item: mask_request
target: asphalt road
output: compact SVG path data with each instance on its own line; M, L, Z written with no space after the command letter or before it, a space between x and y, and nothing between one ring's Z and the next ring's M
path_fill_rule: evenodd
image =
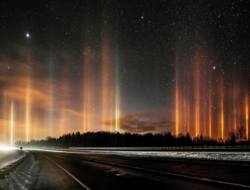
M177 159L149 158L93 154L85 152L81 153L68 153L56 152L34 151L29 151L35 158L37 160L43 163L43 167L57 170L58 175L53 177L55 182L57 177L59 178L63 175L68 176L67 180L62 180L64 184L61 184L60 189L90 189L106 189L110 190L125 189L179 189L231 189L250 188L250 162L235 162L211 161L193 160ZM37 189L42 189L38 184ZM48 175L45 170L44 175ZM49 184L53 184L53 180ZM45 189L49 189L48 185Z

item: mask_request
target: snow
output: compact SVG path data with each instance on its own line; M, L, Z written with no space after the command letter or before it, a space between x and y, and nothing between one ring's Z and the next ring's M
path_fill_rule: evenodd
M14 152L9 150L8 151L4 150L0 150L0 163L1 163L2 160L9 156ZM0 165L1 165L2 164L0 164Z
M149 157L153 157L172 158L176 158L195 159L214 160L236 161L250 161L250 152L179 152L175 151L171 152L172 151L167 152L159 151L88 151L92 153L105 154L113 155L128 156L132 156Z
M37 180L39 176L40 169L40 165L38 161L35 161L34 156L30 154L28 154L28 155L24 162L23 162L18 166L14 172L12 172L5 176L5 178L0 180L0 189L4 190L15 189L36 189L35 187ZM22 154L25 155L25 154L26 153Z
M20 151L0 151L0 170L4 169L4 168L13 163L19 160L20 159L22 159L25 155L25 153Z

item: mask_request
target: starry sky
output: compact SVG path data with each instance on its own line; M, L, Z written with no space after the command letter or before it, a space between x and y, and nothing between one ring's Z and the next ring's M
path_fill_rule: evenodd
M49 136L57 136L70 132L78 131L82 132L103 130L108 131L133 132L144 133L148 132L161 133L169 131L175 134L190 132L192 136L203 134L215 138L226 138L228 131L232 130L241 125L248 127L248 103L250 66L249 62L250 54L250 21L249 1L240 0L220 0L216 1L204 0L158 0L123 1L117 0L53 1L8 1L2 0L0 4L0 121L0 142L7 143L22 140L40 139Z

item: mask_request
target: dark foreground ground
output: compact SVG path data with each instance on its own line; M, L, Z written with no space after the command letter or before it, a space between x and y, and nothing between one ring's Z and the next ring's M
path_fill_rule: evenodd
M182 189L233 189L250 188L250 162L234 162L191 160L177 159L153 158L132 157L124 156L105 155L93 154L87 152L79 153L45 152L46 151L29 151L30 154L34 156L35 160L40 163L41 169L33 189L109 189L107 190L126 189Z

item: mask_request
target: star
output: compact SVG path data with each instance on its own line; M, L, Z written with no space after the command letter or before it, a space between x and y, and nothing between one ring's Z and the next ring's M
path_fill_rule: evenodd
M141 16L141 19L144 19L144 16Z
M26 33L26 37L29 38L30 37L29 33Z

